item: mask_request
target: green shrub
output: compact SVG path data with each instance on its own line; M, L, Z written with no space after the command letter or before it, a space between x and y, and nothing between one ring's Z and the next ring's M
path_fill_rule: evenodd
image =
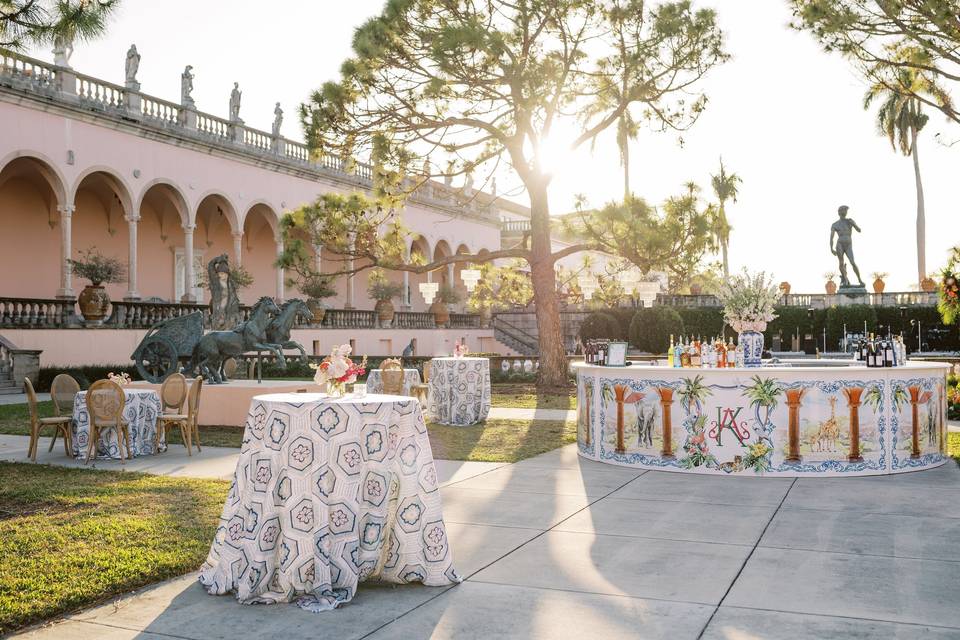
M69 367L42 367L39 372L38 383L35 390L39 392L49 392L53 380L58 374L65 373L75 378L83 390L87 389L95 381L107 378L108 373L114 373L118 375L126 373L134 380L141 380L140 375L133 364L102 365Z
M585 318L580 327L579 333L581 340L585 342L591 339L598 339L621 340L625 338L617 318L611 313L604 311L598 311L591 314Z
M843 330L845 325L848 332L862 332L865 324L869 333L875 333L877 329L877 314L875 308L869 305L850 305L832 307L827 310L826 319L827 345L828 350L837 349L843 336ZM821 339L822 333L818 332L817 337Z
M639 309L631 322L629 335L631 344L642 351L658 354L665 353L668 349L671 335L678 337L685 333L684 321L676 310L670 307L662 306Z
M725 327L722 307L678 307L676 310L683 322L683 331L686 335L699 336L705 340L722 335ZM727 329L728 336L733 333L732 329Z

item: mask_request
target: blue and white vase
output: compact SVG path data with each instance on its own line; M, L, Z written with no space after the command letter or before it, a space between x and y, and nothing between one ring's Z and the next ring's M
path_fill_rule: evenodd
M739 333L738 338L738 343L743 346L744 362L744 367L760 367L762 362L762 356L764 345L764 338L762 333L754 330L746 330Z

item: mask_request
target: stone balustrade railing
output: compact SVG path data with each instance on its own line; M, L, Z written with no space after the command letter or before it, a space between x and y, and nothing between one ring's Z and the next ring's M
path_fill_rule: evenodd
M780 304L784 306L794 306L817 309L856 304L879 306L936 306L938 295L934 292L886 292L881 294L867 293L857 295L845 294L789 294L782 296ZM670 306L689 307L717 307L722 305L714 295L685 295L657 294L657 304Z
M396 312L393 325L395 328L414 329L431 329L436 328L436 326L433 314L422 312Z
M104 323L104 327L131 329L146 329L161 321L167 320L199 311L204 313L204 325L208 324L209 318L209 307L205 305L165 303L115 301L111 303L112 310L108 318Z
M370 163L348 162L338 156L322 153L311 153L306 145L209 114L198 111L192 106L176 104L141 92L135 88L121 86L78 73L72 69L37 60L5 49L0 49L0 91L6 88L30 94L38 94L48 101L121 119L126 122L138 122L142 126L172 131L227 150L252 155L259 161L266 156L275 161L306 170L334 175L362 186L372 186L374 170ZM412 200L494 222L498 220L498 212L491 198L463 197L462 189L431 181L421 186L413 195Z
M69 300L51 299L7 298L0 298L0 327L11 328L60 328L68 326L75 321L74 302Z

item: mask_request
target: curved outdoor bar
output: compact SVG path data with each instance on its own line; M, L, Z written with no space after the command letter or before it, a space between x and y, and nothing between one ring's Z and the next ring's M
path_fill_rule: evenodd
M949 368L947 364L912 362L894 368L871 368L841 361L805 361L753 368L677 368L650 365L619 367L574 364L578 387L578 447L580 456L610 464L676 472L804 477L891 474L935 467L945 463L946 416L945 383Z

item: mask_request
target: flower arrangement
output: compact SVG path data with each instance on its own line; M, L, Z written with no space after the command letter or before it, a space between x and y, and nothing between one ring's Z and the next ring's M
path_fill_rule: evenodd
M957 264L960 259L960 247L953 247L951 257L947 265L940 273L940 281L937 288L938 294L938 302L937 306L944 324L949 325L954 323L960 314L960 276L957 272Z
M367 360L366 355L358 366L350 357L353 349L348 343L332 348L331 355L327 357L318 365L309 365L316 370L314 381L319 385L325 385L336 395L342 395L345 385L354 383L359 376L366 373Z
M776 318L774 308L780 298L779 288L764 271L751 275L745 268L742 273L728 278L719 291L718 297L724 307L724 319L736 332L753 331L763 332L766 328L766 324Z
M758 441L748 446L748 452L742 463L744 468L752 468L756 474L762 473L770 470L771 466L770 455L773 450L770 446L763 442Z
M117 384L122 387L130 384L132 380L129 374L125 372L118 375L111 372L107 374L107 379Z

